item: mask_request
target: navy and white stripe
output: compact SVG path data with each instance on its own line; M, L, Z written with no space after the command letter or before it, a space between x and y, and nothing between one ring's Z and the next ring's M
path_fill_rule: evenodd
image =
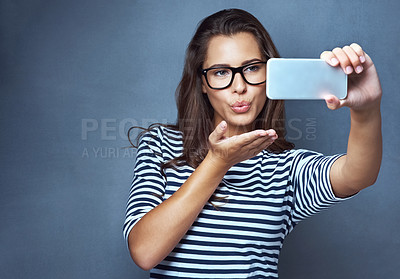
M206 204L188 232L167 258L151 271L150 278L278 278L278 258L284 239L298 222L343 199L336 198L332 191L329 178L329 171L332 164L340 155L328 156L305 150L291 150L280 154L274 154L267 151L260 152L257 156L233 166L226 174L215 192L216 196L224 199L213 202L216 207ZM146 213L169 197L184 183L194 170L189 165L173 169L166 169L166 179L162 176L159 165L182 154L182 140L179 132L163 127L158 127L145 135L140 142L137 155L134 176L128 201L123 233L127 241L130 230Z

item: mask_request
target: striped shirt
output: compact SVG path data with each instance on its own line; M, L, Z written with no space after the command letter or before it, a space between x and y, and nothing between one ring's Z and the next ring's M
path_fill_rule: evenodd
M224 200L215 199L214 206L207 203L189 230L170 254L159 264L151 270L150 278L278 278L278 258L284 239L298 222L342 200L334 196L330 185L329 172L333 163L340 155L328 156L305 150L292 150L277 154L264 150L254 157L233 166L225 175L215 192L215 196ZM182 155L182 140L181 133L164 127L158 127L144 135L139 144L131 189L127 205L126 216L123 231L126 242L132 228L145 214L168 198L188 179L194 169L187 165L174 169L170 168L166 169L166 178L161 174L160 164Z

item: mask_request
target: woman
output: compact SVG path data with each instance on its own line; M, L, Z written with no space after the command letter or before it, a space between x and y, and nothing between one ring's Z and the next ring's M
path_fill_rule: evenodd
M284 140L284 101L267 100L265 93L265 64L268 59L279 55L267 32L257 19L245 11L233 9L221 11L203 19L188 47L182 79L177 91L178 120L175 126L155 126L143 135L139 143L133 182L128 203L124 232L132 258L139 267L151 271L151 278L278 278L278 257L285 237L299 221L333 204L351 196L375 182L380 168L382 145L381 141L380 112L381 87L373 62L358 44L323 52L320 57L335 67L341 67L349 77L348 97L342 101L331 95L325 99L330 110L346 106L351 109L351 128L346 155L327 156L306 150L294 150L292 145Z

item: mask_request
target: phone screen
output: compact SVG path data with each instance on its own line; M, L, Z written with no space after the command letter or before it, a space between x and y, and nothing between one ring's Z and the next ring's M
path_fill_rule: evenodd
M267 61L267 79L266 83L267 97L270 99L323 99L326 95L331 94L336 96L340 99L346 98L347 94L347 76L340 67L333 67L328 64L322 59L298 59L272 58Z

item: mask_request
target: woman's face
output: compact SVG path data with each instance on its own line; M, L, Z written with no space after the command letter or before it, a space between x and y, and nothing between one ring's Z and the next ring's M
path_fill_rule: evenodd
M240 73L236 73L232 84L228 88L220 90L212 89L208 86L204 77L202 77L202 87L203 93L207 94L210 102L214 110L214 126L218 125L223 119L228 123L228 129L227 136L237 135L252 130L252 124L261 111L266 101L265 83L258 85L251 85L246 83L243 79ZM219 35L211 38L209 42L208 48L203 66L203 69L214 67L215 65L222 66L239 67L250 63L264 60L255 37L250 33L243 32L230 36Z

